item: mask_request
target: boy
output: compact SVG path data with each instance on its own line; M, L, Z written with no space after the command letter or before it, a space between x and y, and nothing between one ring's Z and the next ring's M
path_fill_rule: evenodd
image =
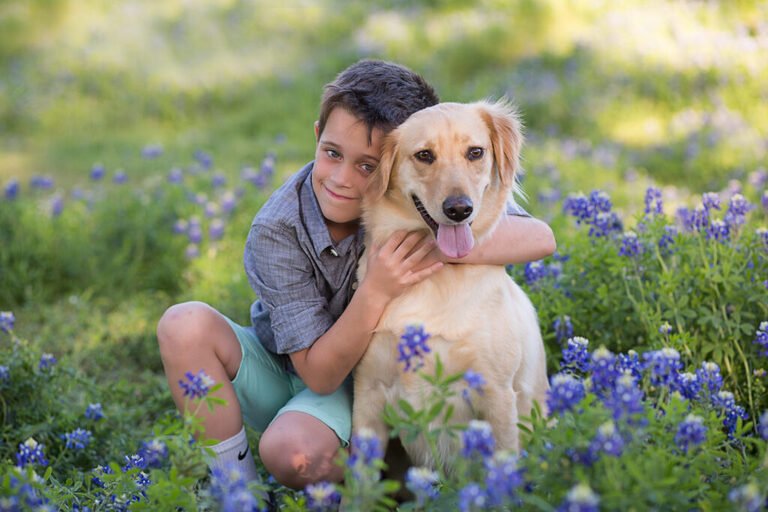
M340 447L346 446L351 434L351 388L348 376L367 348L373 330L387 304L409 287L438 271L446 263L432 241L417 233L396 232L384 245L368 250L368 271L363 281L356 283L356 263L363 250L360 224L361 200L370 174L378 164L383 136L417 110L439 103L436 93L419 75L393 63L365 60L352 65L326 86L315 131L317 142L315 158L275 192L255 217L247 240L244 260L249 281L260 299L251 308L252 326L239 326L206 304L191 302L168 308L157 326L160 351L173 398L181 410L185 401L178 383L186 371L203 370L224 387L217 394L229 404L212 412L200 411L206 437L224 440L212 448L217 455L210 465L237 464L248 478L256 478L255 464L246 439L243 420L262 433L258 449L263 464L279 483L297 489L318 481L341 481L344 470L333 463ZM555 251L554 237L547 225L522 213L507 216L491 238L460 261L494 264L517 263L539 259Z

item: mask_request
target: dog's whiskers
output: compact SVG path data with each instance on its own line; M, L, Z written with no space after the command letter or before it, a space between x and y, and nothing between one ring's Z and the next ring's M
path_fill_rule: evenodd
M436 236L438 228L438 223L430 216L425 207L421 201L416 195L412 195L412 199L417 210L430 228L431 228Z

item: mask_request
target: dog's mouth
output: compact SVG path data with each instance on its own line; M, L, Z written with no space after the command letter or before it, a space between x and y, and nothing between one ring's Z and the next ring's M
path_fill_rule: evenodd
M433 232L440 250L447 256L451 258L463 258L468 254L474 246L474 238L470 227L471 223L451 224L440 224L430 215L421 200L415 194L411 196L414 204L417 210L425 222Z

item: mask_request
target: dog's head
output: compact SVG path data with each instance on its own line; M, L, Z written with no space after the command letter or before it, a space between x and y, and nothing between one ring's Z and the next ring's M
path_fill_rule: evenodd
M482 101L470 104L442 103L415 113L385 138L382 159L370 182L366 195L366 204L370 207L380 201L390 202L418 213L423 221L434 233L441 251L448 257L459 258L466 256L474 245L476 238L481 238L491 231L503 213L509 194L516 185L515 176L519 166L519 155L522 143L521 125L515 110L505 101L493 103Z

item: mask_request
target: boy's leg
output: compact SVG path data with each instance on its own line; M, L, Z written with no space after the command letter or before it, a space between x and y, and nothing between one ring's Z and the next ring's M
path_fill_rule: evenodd
M338 482L342 480L344 469L336 463L342 448L348 445L351 429L351 413L352 395L351 382L347 381L335 392L329 395L317 395L307 388L296 376L293 382L298 392L280 411L261 437L259 447L260 458L265 466L279 483L299 490L311 483L316 483L321 481Z

